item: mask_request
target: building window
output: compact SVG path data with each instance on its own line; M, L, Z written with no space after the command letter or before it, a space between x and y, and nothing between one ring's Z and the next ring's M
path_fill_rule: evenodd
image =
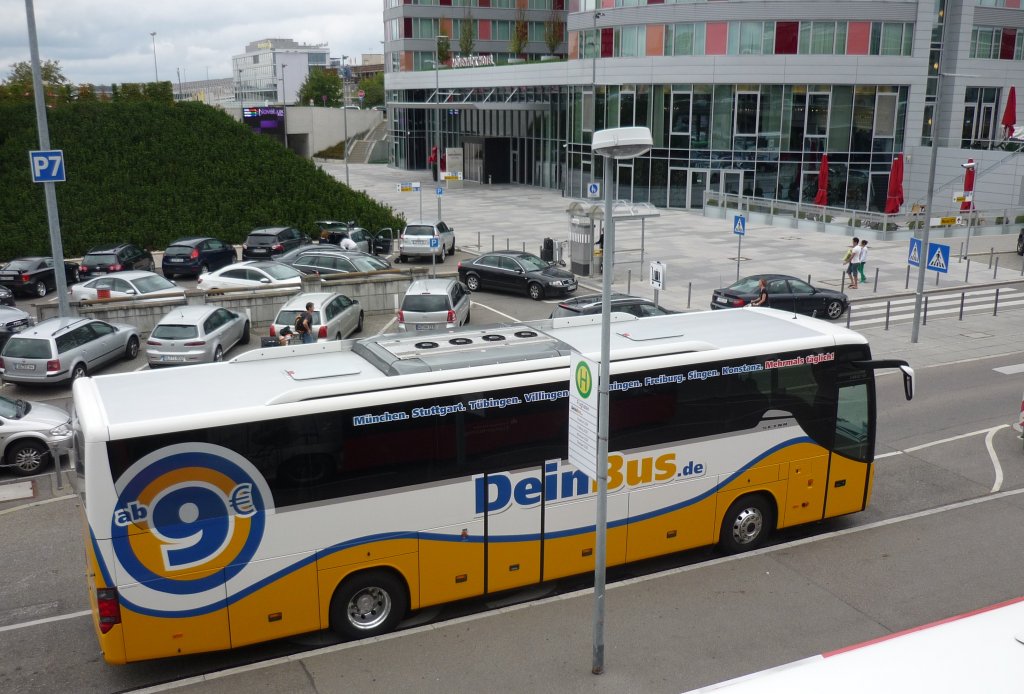
M664 54L668 56L693 55L704 55L705 23L682 23L667 25L665 29Z
M990 148L995 138L997 117L1001 94L1001 89L994 87L969 87L966 89L962 133L962 148Z
M670 126L672 135L687 135L690 133L691 111L691 93L683 93L673 92L671 95L671 121Z
M642 25L615 27L614 42L614 55L624 57L635 57L643 55L646 47L646 27Z
M911 55L913 34L913 23L874 22L871 29L870 46L870 54L875 55L902 55L907 56Z
M737 55L747 55L772 54L774 47L774 22L750 21L735 21L729 23L729 42L728 49L730 54Z

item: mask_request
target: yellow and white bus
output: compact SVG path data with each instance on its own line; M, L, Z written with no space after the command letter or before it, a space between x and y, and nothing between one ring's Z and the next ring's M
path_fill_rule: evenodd
M595 360L600 344L600 315L548 321L257 350L225 363L80 379L74 384L76 485L83 501L90 593L96 629L107 662L117 663L223 649L331 627L349 639L386 633L409 611L594 570L596 484L567 463L569 365L573 351ZM773 530L864 510L872 493L875 418L874 368L901 366L910 398L913 374L903 361L873 362L865 337L825 322L765 308L639 318L612 316L607 564L613 565L712 544L734 552L759 546Z

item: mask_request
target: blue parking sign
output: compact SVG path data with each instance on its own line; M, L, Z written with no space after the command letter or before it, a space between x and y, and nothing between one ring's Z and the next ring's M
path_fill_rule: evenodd
M37 151L30 151L30 162L33 182L62 182L66 180L64 163L62 150L41 150Z

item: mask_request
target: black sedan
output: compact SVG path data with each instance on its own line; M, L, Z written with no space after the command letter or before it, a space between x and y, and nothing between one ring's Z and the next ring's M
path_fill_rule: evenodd
M759 293L758 287L760 279L765 279L767 284L768 306L772 308L835 320L845 312L849 303L847 295L838 291L813 287L805 281L795 277L777 274L767 274L746 277L725 288L714 290L711 305L712 309L734 308L748 305L758 297Z
M645 317L671 314L675 312L659 306L650 300L620 293L614 292L610 295L610 311L615 312L621 312L634 315L638 317ZM600 314L602 309L602 294L575 297L562 301L551 314L550 318L568 317L580 315Z
M38 297L42 297L56 288L56 281L54 273L54 261L52 257L20 257L0 266L0 285L8 288L14 292ZM79 272L77 263L64 262L66 282L69 287L79 281Z
M564 294L576 290L578 283L573 274L556 266L552 262L546 261L530 253L509 250L486 253L474 259L460 262L458 267L459 277L472 291L483 289L525 293L536 301L552 294Z

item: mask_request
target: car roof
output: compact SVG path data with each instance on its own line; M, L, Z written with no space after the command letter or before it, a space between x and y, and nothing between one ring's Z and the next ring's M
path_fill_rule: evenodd
M767 280L776 279L801 279L794 276L774 273L765 273L767 274L749 275L737 281L746 281L751 280L756 281L763 278Z
M34 261L50 259L53 258L50 256L20 256L5 262L24 261Z
M207 240L213 240L213 237L205 236L199 236L195 237L189 237L181 238L170 243L168 246L182 245L185 246L193 246Z
M526 251L516 250L493 250L493 251L482 253L480 257L487 255L500 255L514 257L523 257L527 256L534 257L540 257L535 254Z
M80 325L92 322L97 319L69 316L63 317L55 317L40 322L35 325L19 333L17 337L26 337L47 338L52 336L61 331Z
M108 252L134 245L130 243L125 242L123 243L116 243L100 244L89 249L86 253L86 255L94 253L99 253Z
M292 228L287 226L278 226L274 227L268 227L258 228L248 231L249 235L269 235L278 233L287 229Z
M160 319L157 324L163 324L179 322L189 323L201 320L221 307L217 305L211 305L204 304L200 305L190 305L175 307Z
M30 315L25 311L17 307L0 304L0 314L7 312L22 315Z
M592 294L569 298L559 302L559 306L567 306L574 307L588 305L601 302L603 297L602 294ZM609 297L611 301L615 301L634 300L640 302L649 302L649 300L618 292L612 292Z
M432 279L422 279L413 281L407 289L406 294L418 294L447 293L449 287L457 281L453 278L436 278Z
M128 280L138 279L144 277L154 276L163 277L157 273L148 271L136 270L128 270L126 271L118 271L88 280L88 282L93 282L112 277L116 277Z
M304 309L307 302L313 302L315 310L331 299L339 294L336 292L311 292L296 295L287 300L280 310L289 310Z

